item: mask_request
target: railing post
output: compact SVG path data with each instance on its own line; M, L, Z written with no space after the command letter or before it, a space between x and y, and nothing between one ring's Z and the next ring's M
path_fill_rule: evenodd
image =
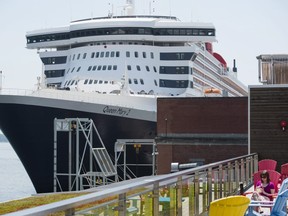
M237 161L235 161L235 174L236 188L236 192L239 188L240 184L240 173L239 170L240 172L239 167L239 162Z
M212 201L213 201L212 194L212 168L210 168L212 167L208 168L207 179L207 181L208 185L207 183L208 198L208 204L209 206ZM215 182L215 179L214 180ZM215 191L214 192L215 194Z
M121 193L123 194L119 194L118 203L118 207L117 209L119 213L118 215L121 216L126 216L126 193Z
M223 177L224 177L223 174L223 166L222 165L223 164L219 165L219 196L220 194L219 198L222 198L223 196L223 182L224 184Z
M250 184L251 181L250 180L251 177L249 173L251 172L249 172L250 168L250 161L249 163L250 158L248 156L246 159L246 167L245 165L246 169L246 183L249 184Z
M183 184L182 180L182 176L179 176L178 178L176 190L177 190L177 208L176 213L177 211L176 215L178 216L182 216L182 184Z
M254 173L258 171L258 156L257 153L254 157Z
M199 215L199 210L200 198L199 200L200 193L199 178L199 173L198 171L196 172L195 173L194 183L195 187L195 214L196 216Z
M228 174L227 172L228 176L227 180L228 182L228 195L231 195L232 189L232 167L231 162L228 162Z
M153 216L158 216L159 212L159 182L155 182L153 186L153 193L152 197L153 201Z
M240 181L246 184L244 185L247 185L247 183L245 179L245 172L244 161L242 157L240 164L241 163L240 167L241 165L241 172L239 173L241 173L240 177Z
M75 209L74 208L70 208L66 210L65 211L65 216L73 216L75 213Z

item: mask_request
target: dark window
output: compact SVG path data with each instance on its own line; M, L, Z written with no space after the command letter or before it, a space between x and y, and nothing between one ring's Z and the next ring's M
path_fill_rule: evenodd
M45 74L47 78L59 77L63 77L65 72L65 70L45 70L44 73Z
M80 52L77 57L77 60L79 60L81 55Z
M113 70L117 70L117 65L113 65Z
M55 64L62 64L66 63L67 57L68 56L61 56L57 57L47 57L41 58L42 61L44 65Z
M179 67L169 66L161 66L160 69L159 73L162 74L189 74L189 67L183 66Z
M93 66L92 70L95 71L97 67L96 65L94 66Z
M96 52L96 58L99 58L99 52Z
M144 59L145 57L146 59L146 52L144 52L142 54Z
M106 52L105 57L108 58L109 56L109 52Z
M188 86L188 80L160 80L160 87L175 88L187 88Z
M151 59L154 59L154 53L152 51L150 54Z
M95 54L95 52L92 52L91 54L91 58L94 58Z
M120 57L120 52L118 50L116 53L116 57Z
M81 68L82 67L78 67L77 71L75 72L79 72Z
M136 50L134 53L135 58L138 58L138 52Z
M93 82L93 80L89 80L89 84L92 84Z
M87 53L84 53L83 55L83 59L85 59L87 55Z
M136 66L136 67L139 72L141 69L139 65Z
M112 69L112 65L108 65L108 70L111 70Z
M138 80L136 79L134 79L134 84L138 84Z
M110 56L113 58L115 56L115 52L113 51L112 51Z
M130 78L128 80L129 85L130 84L132 84L132 82Z
M155 66L153 66L153 69L156 74L157 72L157 70Z
M88 71L91 71L92 67L93 66L89 66L88 69Z
M98 71L101 70L102 66L100 64L97 69Z
M193 54L195 53L192 52L188 52L190 53L160 53L160 60L190 60Z
M102 70L106 70L107 66L105 64L102 69Z
M131 71L129 70L131 70L131 65L127 65L127 70Z
M149 66L146 66L146 71L148 71L149 73L150 69Z
M104 52L101 52L100 57L103 58L104 56Z
M84 82L84 84L87 84L88 83L88 79L87 78Z
M143 86L144 84L144 83L143 79L140 79L140 82Z
M126 57L130 57L130 52L128 51L126 51Z

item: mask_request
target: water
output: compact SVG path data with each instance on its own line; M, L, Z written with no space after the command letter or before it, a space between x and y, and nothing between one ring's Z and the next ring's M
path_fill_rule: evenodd
M20 160L9 143L5 142L0 142L0 202L3 202L15 199L24 198L36 193L31 181Z

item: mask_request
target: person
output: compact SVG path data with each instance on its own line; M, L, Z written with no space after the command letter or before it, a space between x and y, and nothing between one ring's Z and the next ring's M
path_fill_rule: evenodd
M261 180L259 180L256 184L256 189L253 193L251 198L252 200L261 201L273 201L273 195L275 192L275 187L274 183L270 181L269 171L265 170L261 172L260 176ZM256 211L261 212L261 208L257 207L256 210Z

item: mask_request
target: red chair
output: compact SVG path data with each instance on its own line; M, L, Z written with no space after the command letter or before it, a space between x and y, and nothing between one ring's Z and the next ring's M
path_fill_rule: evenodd
M278 162L272 159L262 159L264 160L260 160L258 163L258 169L259 171L264 170L276 170L277 163Z
M281 167L281 175L282 181L287 178L288 178L288 163L284 163L286 164L282 164Z

